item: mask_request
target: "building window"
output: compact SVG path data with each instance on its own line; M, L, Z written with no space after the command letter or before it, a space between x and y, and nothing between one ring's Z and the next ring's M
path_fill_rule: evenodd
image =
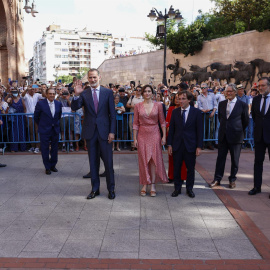
M54 45L61 45L61 42L54 42Z
M61 58L61 55L55 55L55 58Z

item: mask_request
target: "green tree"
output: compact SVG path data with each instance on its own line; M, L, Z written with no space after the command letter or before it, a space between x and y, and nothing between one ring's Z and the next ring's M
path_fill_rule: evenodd
M174 54L182 53L186 56L189 55L193 55L202 49L204 39L205 40L209 40L239 33L251 30L263 31L270 28L270 0L210 0L215 3L215 7L207 13L203 13L199 9L199 15L192 24L186 26L183 21L177 28L175 22L169 19L167 21L167 44ZM146 34L146 38L154 45L161 49L163 48L164 40L163 38L155 37L149 34Z
M67 83L71 83L73 79L73 76L69 75L62 75L57 78L57 79L62 81L62 83L67 84Z
M86 67L84 67L79 69L79 74L76 75L78 76L75 76L79 79L82 79L88 71L90 69Z

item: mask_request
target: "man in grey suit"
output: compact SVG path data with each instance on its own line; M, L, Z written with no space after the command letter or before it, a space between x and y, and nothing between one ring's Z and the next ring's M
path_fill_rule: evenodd
M100 86L100 72L96 69L90 69L88 73L88 80L90 84L90 87L83 90L81 81L76 81L74 85L75 96L71 104L72 111L75 111L84 106L84 120L82 130L82 138L86 139L91 172L92 176L91 180L92 186L92 190L86 199L92 199L100 194L99 188L100 188L99 168L100 164L100 155L102 155L106 173L106 179L109 199L115 199L115 185L113 167L113 163L112 148L111 144L114 138L116 123L116 118L114 101L113 92L109 89Z

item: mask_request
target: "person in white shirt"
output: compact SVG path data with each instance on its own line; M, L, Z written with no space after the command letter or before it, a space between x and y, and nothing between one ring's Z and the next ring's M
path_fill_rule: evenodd
M38 85L33 84L32 86L28 86L26 90L25 89L21 95L21 96L24 101L26 109L27 117L27 130L26 130L28 137L30 137L31 142L31 147L28 152L39 153L39 149L40 147L39 143L34 143L34 141L39 141L38 133L37 131L38 129L37 124L34 124L33 116L37 102L41 99L42 99L46 98L46 94L44 90L41 95L40 93L36 93L36 90L39 89Z

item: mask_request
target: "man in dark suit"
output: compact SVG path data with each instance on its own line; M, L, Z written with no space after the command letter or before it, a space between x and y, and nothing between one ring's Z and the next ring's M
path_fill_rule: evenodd
M100 194L99 190L100 186L99 170L100 164L100 155L102 155L105 167L107 187L109 193L107 198L111 199L115 199L115 185L113 167L113 163L112 148L111 144L114 138L116 123L116 117L113 91L100 86L100 75L98 69L90 69L88 73L88 80L90 84L90 87L84 90L83 89L80 81L75 82L75 96L71 104L72 111L75 111L84 106L84 120L82 130L82 138L86 139L91 173L92 190L86 199L91 199Z
M252 104L251 112L254 124L254 134L255 150L254 173L254 187L249 191L248 195L254 195L261 192L262 178L263 168L263 164L265 157L266 148L268 149L269 159L270 157L270 111L269 107L270 101L270 79L267 77L262 77L259 81L259 86L260 95L254 97Z
M238 167L241 149L244 137L244 132L248 124L249 120L248 109L248 105L237 98L236 95L237 89L235 84L227 84L225 92L226 100L220 102L218 108L218 118L220 122L219 132L218 137L218 157L217 157L215 173L213 182L210 185L210 187L214 187L220 185L220 182L223 178L227 154L230 150L231 160L231 170L229 178L229 188L235 188L236 186L235 182L237 178L236 175L238 171Z
M182 185L181 176L181 171L182 163L184 160L187 168L186 191L189 197L194 198L195 196L193 189L195 177L195 170L196 156L200 155L203 144L203 128L201 112L199 109L190 106L189 102L192 98L192 94L188 91L179 92L180 106L182 107L173 110L171 119L170 123L168 139L167 143L168 145L168 151L169 155L173 155L173 163L178 165L174 167L174 183L175 189L173 193L172 192L172 197L177 197L181 192Z
M58 159L58 147L60 128L60 122L62 111L62 104L54 99L56 94L55 89L50 88L46 90L46 99L40 100L36 105L34 113L34 120L38 126L38 131L40 138L40 147L43 161L47 175L51 175L51 171L57 172L56 166Z

